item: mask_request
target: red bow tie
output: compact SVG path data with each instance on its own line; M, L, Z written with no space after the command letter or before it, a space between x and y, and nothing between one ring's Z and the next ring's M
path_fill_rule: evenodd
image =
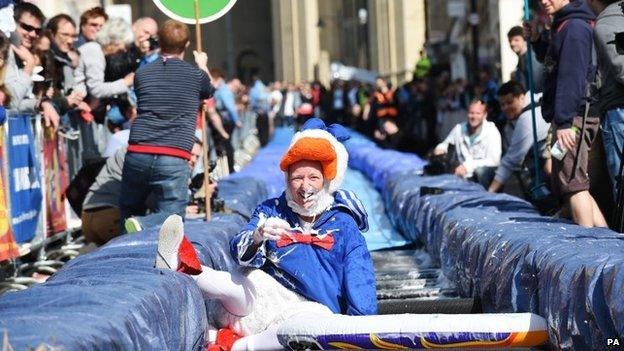
M334 243L334 239L332 235L328 234L323 237L312 235L296 233L291 233L287 235L282 236L277 242L277 247L279 248L298 243L301 244L315 245L329 251L333 247Z

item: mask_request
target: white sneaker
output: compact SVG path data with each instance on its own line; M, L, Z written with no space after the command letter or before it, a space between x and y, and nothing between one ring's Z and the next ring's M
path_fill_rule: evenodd
M182 218L178 215L170 215L162 225L159 234L158 246L155 267L157 268L168 269L176 271L178 267L178 256L179 248L184 236L184 230Z

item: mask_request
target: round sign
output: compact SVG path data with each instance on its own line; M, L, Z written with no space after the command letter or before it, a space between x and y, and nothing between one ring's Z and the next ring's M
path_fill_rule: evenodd
M153 0L157 7L169 17L184 23L191 24L196 24L195 13L195 0ZM199 0L199 23L203 24L214 21L226 14L235 4L237 0Z

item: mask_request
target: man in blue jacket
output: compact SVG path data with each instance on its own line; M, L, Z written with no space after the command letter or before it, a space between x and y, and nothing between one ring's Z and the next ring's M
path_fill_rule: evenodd
M573 221L587 227L606 226L606 222L597 204L589 192L588 157L590 149L599 127L598 113L586 110L589 83L593 81L595 68L592 62L593 31L594 15L584 1L576 0L539 0L546 11L553 18L549 41L538 39L537 33L529 33L533 45L539 60L544 63L544 88L542 104L542 113L545 120L551 123L553 132L553 143L556 142L567 151L561 161L553 157L552 185L554 190L570 208Z

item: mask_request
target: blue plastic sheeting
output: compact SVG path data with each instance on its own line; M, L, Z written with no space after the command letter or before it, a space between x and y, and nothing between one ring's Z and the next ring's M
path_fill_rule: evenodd
M240 215L246 220L250 219L255 207L263 201L267 199L267 193L265 183L253 177L242 176L236 177L228 177L218 181L218 194L219 198L223 199L225 203L225 207L235 213Z
M547 318L552 343L564 349L605 349L605 339L624 336L624 270L624 236L606 229L586 229L568 222L541 216L528 202L503 194L489 194L480 186L452 176L420 177L413 172L399 173L389 177L383 192L384 201L392 222L409 238L424 243L433 260L440 263L446 276L457 285L462 295L480 297L485 312L532 312ZM420 186L444 188L444 194L420 196Z
M374 188L372 184L361 172L350 169L348 169L345 176L345 179L341 188L355 192L362 203L368 214L369 230L363 234L366 240L369 251L403 246L409 243L392 225L385 211L381 197L378 191Z
M285 180L283 172L279 169L279 163L294 134L293 130L289 128L278 128L275 132L272 140L254 156L253 160L238 172L231 175L224 179L235 179L252 177L263 182L266 186L267 198L279 197L284 190L285 184Z
M169 271L152 268L155 260L158 227L141 232L120 237L101 248L71 261L47 282L24 291L6 294L0 297L0 335L7 331L10 345L17 350L37 347L42 344L57 346L71 350L127 350L134 349L157 350L203 350L207 317L201 292L190 277ZM209 226L202 222L186 223L186 233L197 249L203 263L222 267L225 263L213 259L222 255L212 251L222 250L229 237L239 230L244 221L238 216L224 215L215 217Z
M439 209L439 213L443 213L457 207L465 208L480 207L494 207L498 210L505 211L518 211L537 214L531 204L517 198L503 194L492 194L485 192L479 184L466 181L452 175L447 175L435 177L422 177L412 172L404 172L388 177L387 190L384 194L384 202L388 208L393 207L398 209L389 211L392 222L398 228L411 240L429 243L428 236L432 236L432 226L438 218L430 218L430 214L433 204L437 204L437 200L441 198L445 199L444 205ZM420 197L420 190L422 186L439 188L444 191L444 197L431 196L425 201L418 201ZM431 253L433 260L438 260L438 254L434 249Z
M349 166L354 169L361 171L373 182L375 187L380 190L384 188L388 176L398 172L418 170L423 168L426 162L414 154L409 154L391 150L384 150L379 148L371 141L357 134L352 132L352 138L345 143L349 156Z

